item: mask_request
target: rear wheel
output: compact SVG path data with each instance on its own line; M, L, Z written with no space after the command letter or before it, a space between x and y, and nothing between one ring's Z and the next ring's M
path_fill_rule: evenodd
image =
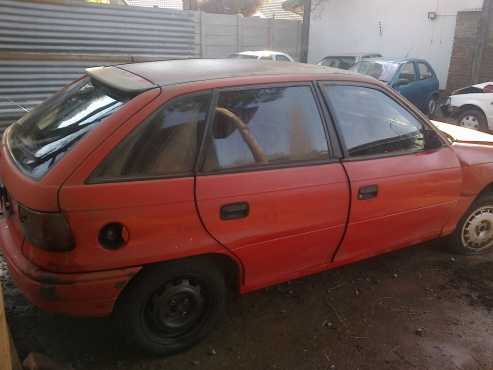
M214 264L204 260L186 260L155 265L147 268L134 280L122 294L115 308L115 317L125 336L145 351L159 355L168 355L187 349L206 337L212 330L224 314L227 291L224 278L219 268L214 268Z
M463 127L483 131L487 131L488 129L487 121L486 117L482 111L478 109L472 108L464 111L459 115L458 120L458 124Z
M493 195L487 195L480 198L474 202L463 217L452 237L451 246L455 252L467 255L475 255L487 253L493 249Z

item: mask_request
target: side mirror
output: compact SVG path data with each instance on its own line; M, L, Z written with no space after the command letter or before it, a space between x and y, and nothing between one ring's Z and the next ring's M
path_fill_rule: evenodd
M444 145L443 144L441 137L434 131L430 129L426 129L423 133L424 145L425 150L435 150L440 148Z
M396 87L404 86L409 84L411 81L407 79L400 79L393 85Z

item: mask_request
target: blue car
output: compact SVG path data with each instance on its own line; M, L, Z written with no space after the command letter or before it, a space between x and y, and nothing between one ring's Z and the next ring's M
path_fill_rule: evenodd
M424 60L418 59L393 59L384 58L361 61L352 67L350 70L371 76L386 83L408 99L422 111L431 116L435 114L438 106L439 92L439 83L436 74L430 64Z

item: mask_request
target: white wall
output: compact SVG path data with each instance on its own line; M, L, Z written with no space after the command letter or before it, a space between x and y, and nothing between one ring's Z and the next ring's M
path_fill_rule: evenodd
M310 28L309 62L316 62L326 55L343 53L362 52L378 52L387 57L413 57L426 59L431 63L439 77L441 88L445 88L452 50L455 31L457 11L478 9L482 7L483 0L336 0L312 0L313 7ZM428 12L438 12L438 18L432 21L428 19Z

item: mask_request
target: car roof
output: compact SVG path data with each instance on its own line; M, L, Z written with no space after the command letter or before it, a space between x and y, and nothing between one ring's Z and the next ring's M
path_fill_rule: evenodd
M389 63L393 63L400 64L410 62L426 62L425 60L414 58L397 58L387 57L384 57L380 58L372 58L367 61L380 61Z
M246 55L258 56L273 55L286 55L285 53L277 51L269 50L258 50L256 51L244 51L235 53L235 54Z
M104 70L108 70L107 75L116 76L115 69L136 75L156 86L168 86L195 82L250 77L302 76L309 80L322 78L327 80L339 76L353 76L356 81L369 81L367 77L354 72L310 64L294 63L282 63L271 61L258 60L218 59L185 59L183 60L174 60L136 63L105 67ZM98 78L105 83L104 71L100 71ZM122 72L122 79L126 78ZM119 86L125 83L122 81Z
M362 57L368 55L381 55L381 53L375 52L360 52L358 53L336 53L325 56L324 59L326 58L337 57Z

